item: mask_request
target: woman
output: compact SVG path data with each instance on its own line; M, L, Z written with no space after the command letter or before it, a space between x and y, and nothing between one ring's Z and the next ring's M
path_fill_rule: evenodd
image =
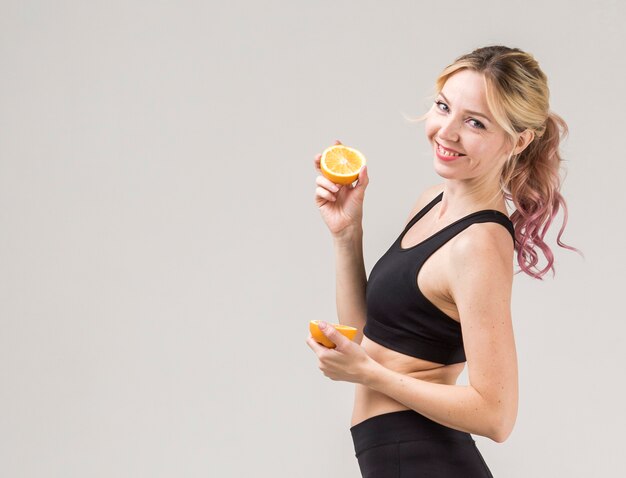
M549 93L546 77L532 56L518 49L492 45L462 56L444 70L436 82L437 99L425 116L425 132L433 150L435 171L444 179L443 184L428 189L417 199L403 232L366 277L362 249L362 205L369 178L364 166L355 185L341 187L318 175L315 201L333 237L336 256L336 297L339 322L358 328L359 333L352 343L328 325L322 330L338 347L328 350L309 337L307 343L319 358L319 367L328 378L356 383L351 433L363 477L424 476L449 477L492 477L470 434L478 434L503 443L513 430L518 408L518 370L510 307L514 257L522 271L538 279L553 268L554 257L543 237L561 206L566 216L556 243L571 249L559 240L567 219L565 202L559 192L560 140L567 132L567 124L549 109ZM469 386L455 384L467 361ZM509 219L507 199L515 209ZM314 159L318 173L321 154ZM539 269L540 254L547 264Z

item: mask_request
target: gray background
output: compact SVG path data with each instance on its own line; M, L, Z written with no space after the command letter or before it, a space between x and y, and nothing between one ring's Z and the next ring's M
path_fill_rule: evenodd
M475 437L495 476L623 476L624 385L623 232L625 6L615 1L439 2L270 2L110 1L0 1L0 475L13 477L360 476L348 431L354 386L328 380L318 371L314 354L305 344L309 319L335 320L333 256L330 237L313 203L314 183L313 157L336 139L359 148L369 159L371 181L365 202L365 255L367 272L398 234L419 192L438 181L422 126L404 119L425 112L436 75L459 55L488 44L515 46L534 54L549 77L553 109L567 120L572 132L563 147L568 176L563 189L571 210L565 240L583 250L587 257L556 249L557 276L541 282L519 275L515 279L513 309L520 368L521 401L516 429L503 445Z

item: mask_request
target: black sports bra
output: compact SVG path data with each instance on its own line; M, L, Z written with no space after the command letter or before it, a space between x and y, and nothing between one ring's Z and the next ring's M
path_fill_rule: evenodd
M515 240L513 224L505 214L496 210L483 210L472 213L452 223L416 245L405 249L401 247L401 242L407 231L443 198L443 191L412 218L398 238L373 267L368 280L366 290L367 320L363 331L364 335L373 341L400 353L442 364L462 363L466 361L460 323L443 312L424 296L417 285L417 276L425 261L439 248L473 223L495 222L505 226Z

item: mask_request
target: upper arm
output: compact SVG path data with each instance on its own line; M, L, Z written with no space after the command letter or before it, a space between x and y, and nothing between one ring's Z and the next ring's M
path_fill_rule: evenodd
M474 224L460 235L451 248L452 267L450 277L450 290L459 313L467 362L470 385L494 408L505 429L511 429L517 413L518 393L518 371L510 304L513 275L513 245L509 232L499 224L493 223Z

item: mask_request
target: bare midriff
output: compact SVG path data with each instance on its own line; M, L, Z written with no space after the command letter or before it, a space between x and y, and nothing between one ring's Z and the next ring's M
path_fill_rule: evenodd
M465 363L446 365L417 358L394 351L376 343L363 336L361 344L369 356L386 368L410 377L435 383L454 385L465 367ZM356 384L354 404L351 427L371 417L387 413L410 409L386 395L360 384Z

